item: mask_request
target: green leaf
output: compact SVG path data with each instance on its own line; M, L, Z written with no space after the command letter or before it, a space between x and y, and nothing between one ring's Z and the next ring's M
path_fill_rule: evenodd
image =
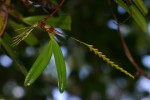
M67 80L66 75L66 68L64 59L60 48L57 42L52 38L51 40L52 42L52 47L54 54L54 55L56 66L58 77L58 83L59 91L62 93L66 87L66 78Z
M13 59L17 66L24 75L28 74L27 73L27 70L26 69L23 65L19 64L18 60L15 54L11 48L10 45L7 44L5 40L4 42L3 40L0 36L0 47L2 43L2 45L12 59ZM5 33L4 37L6 35Z
M0 2L0 36L2 36L4 32L5 27L6 27L8 15L7 7L4 2Z
M56 27L67 30L71 30L71 17L69 16L60 16L58 17L52 17L46 21L46 24L50 25L54 27ZM47 15L44 15L40 16L34 16L23 18L23 21L27 24L32 25L45 18Z
M12 27L15 31L16 29L16 33L18 33L18 34L23 32L24 31L28 30L27 29L26 26L22 25L24 24L17 23L10 19L9 18L9 23ZM32 34L32 31L29 35L24 41L28 44L32 46L38 44L39 42L37 38L36 38L34 34ZM23 28L25 29L22 29ZM18 31L18 29L19 29L19 30Z
M11 45L13 41L12 42L12 38L8 33L4 33L3 37L2 38L5 43L10 46L11 50L13 48L9 45Z
M148 12L148 10L146 6L145 5L143 0L133 0L134 4L139 8L143 15L146 15Z
M50 41L44 48L41 52L40 54L32 66L27 75L25 79L24 85L27 86L31 85L40 75L48 64L51 58L52 54L52 42Z
M147 23L144 17L138 9L133 5L134 6L131 5L132 14L131 14L133 18L137 24L142 30L143 32L147 32L148 28L147 30Z
M138 25L141 29L142 31L147 32L148 28L147 30L147 25L146 21L144 17L137 7L136 6L132 4L133 5L128 6L122 1L124 0L115 0L118 4L122 6L133 18Z

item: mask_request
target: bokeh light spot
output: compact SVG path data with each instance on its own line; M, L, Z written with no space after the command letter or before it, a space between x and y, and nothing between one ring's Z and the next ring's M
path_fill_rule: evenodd
M145 67L150 68L150 55L146 55L142 57L142 62Z
M56 88L52 91L53 99L54 100L67 100L69 95L65 90L63 93L60 93L58 88Z
M35 53L35 48L31 46L28 46L25 51L26 55L26 56L30 57L34 55Z
M9 56L3 54L3 55L0 56L0 63L2 66L6 68L10 67L13 61Z
M19 86L15 86L12 91L13 96L16 98L22 98L24 96L25 92L23 88Z
M107 23L108 28L112 29L117 30L117 24L114 23L117 21L113 20L109 20Z
M125 9L120 6L118 6L118 9L117 9L120 14L123 14L127 12L124 10Z
M146 78L142 77L138 80L138 81L136 86L138 91L143 92L149 92L150 94L150 80Z

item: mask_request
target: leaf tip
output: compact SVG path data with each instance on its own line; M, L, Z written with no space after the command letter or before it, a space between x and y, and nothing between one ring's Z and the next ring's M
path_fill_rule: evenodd
M60 93L63 93L65 89L62 87L59 89Z
M25 86L30 86L32 84L30 82L26 82L25 80L24 85Z

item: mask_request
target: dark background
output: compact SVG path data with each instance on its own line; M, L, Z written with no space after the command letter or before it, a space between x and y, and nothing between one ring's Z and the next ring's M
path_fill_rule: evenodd
M24 82L25 76L19 71L14 62L11 62L11 59L5 49L1 45L0 54L0 99L9 100L150 100L150 80L140 76L135 79L134 80L109 65L104 61L93 53L85 46L67 37L66 39L60 38L59 43L62 48L67 67L68 76L67 87L64 93L60 95L57 88L57 82L54 62L53 58L44 73L35 81L35 83L29 87L24 87ZM104 54L113 61L131 73L134 74L136 70L125 55L123 47L120 39L119 34L116 29L112 29L117 25L113 23L113 17L112 13L115 13L120 23L130 16L126 13L122 14L118 12L118 5L112 0L112 9L106 0L66 0L61 10L61 14L70 15L72 21L71 26L71 30L63 30L65 34L78 39L92 45ZM146 66L142 61L143 61L145 57L149 57L150 53L150 39L149 35L150 31L146 33L142 32L131 17L128 21L121 25L121 29L126 43L132 55L135 60L146 73L150 74L150 65ZM36 34L40 42L34 46L30 46L23 42L19 45L13 49L19 59L19 63L23 65L29 70L35 59L38 55L38 51L48 40L47 35L44 35L38 31ZM49 14L52 11L48 8L36 7L31 6L27 7L20 1L12 0L11 6L12 5L25 17L35 15ZM6 30L6 34L9 34L11 36L15 36L12 29L8 23ZM6 66L3 65L3 62L7 62L8 60L3 61L4 57L9 58L11 63L10 65ZM144 0L148 8L150 8L150 0ZM8 18L20 23L17 19L10 15ZM149 18L150 14L148 13L145 17L149 26ZM111 26L107 26L109 22L111 22ZM149 60L145 62L150 62ZM57 14L54 16L58 16ZM29 56L27 52L29 52Z

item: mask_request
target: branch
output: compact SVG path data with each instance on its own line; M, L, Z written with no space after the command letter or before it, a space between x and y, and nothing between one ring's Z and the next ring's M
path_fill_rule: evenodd
M135 61L132 56L123 38L122 33L120 30L120 24L115 24L117 25L117 29L122 43L124 50L125 54L131 63L135 68L137 71L135 74L135 76L137 76L141 75L149 79L150 79L150 75L149 77L140 67ZM115 14L113 12L113 16L116 22L119 23L117 18ZM111 1L110 0L107 0L111 8L112 10Z
M41 26L46 20L47 20L53 16L60 8L63 4L64 2L64 0L61 0L61 1L57 8L49 15L42 20L37 23Z

